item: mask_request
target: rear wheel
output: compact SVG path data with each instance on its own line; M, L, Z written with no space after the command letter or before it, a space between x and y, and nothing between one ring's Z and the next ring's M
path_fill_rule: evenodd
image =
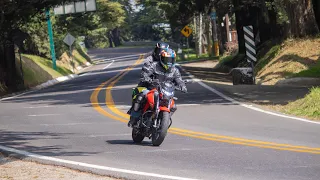
M132 138L135 143L141 143L143 141L144 137L140 132L139 129L135 128L133 128L132 131Z
M160 120L160 125L159 129L155 130L152 135L152 144L155 146L160 146L164 140L167 134L168 128L170 124L170 114L167 112L163 112L160 114L161 122Z

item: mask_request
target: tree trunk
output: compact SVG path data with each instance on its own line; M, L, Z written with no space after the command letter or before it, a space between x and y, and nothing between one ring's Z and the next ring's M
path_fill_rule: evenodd
M245 54L245 42L244 38L243 23L244 25L242 11L239 9L238 9L235 11L236 23L237 34L238 38L239 54Z
M121 45L120 37L120 33L119 28L114 28L116 29L112 30L112 34L115 47L117 47Z
M11 90L15 90L17 89L16 82L17 82L15 57L14 44L12 39L8 38L5 43L4 51L4 55L6 64L5 70L6 68L7 75L6 82L6 86L10 88Z
M318 29L320 29L320 1L318 0L313 0L313 7L316 20L318 25Z
M198 50L197 55L200 57L202 54L202 31L203 33L202 28L202 15L200 12L199 16L198 27Z
M210 34L212 34L211 29L211 20L209 16L206 16L205 31L207 43L207 52L209 55L210 58L212 55L212 38L211 40L212 35Z
M106 34L108 34L109 46L111 48L115 47L113 45L113 37L111 31L110 31Z
M286 10L288 15L289 21L288 32L289 30L289 36L296 37L304 37L310 35L314 35L318 33L319 33L319 31L316 20L311 0L299 0L299 3L294 3L288 2L287 5Z

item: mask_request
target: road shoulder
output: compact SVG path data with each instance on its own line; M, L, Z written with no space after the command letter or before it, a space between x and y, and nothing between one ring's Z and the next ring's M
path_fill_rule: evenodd
M48 165L41 164L34 162L26 161L18 159L11 157L7 157L0 153L0 164L1 168L0 175L0 179L8 180L15 179L52 179L67 180L71 179L80 180L88 180L86 179L95 180L116 180L113 178L92 174L70 169L64 167Z
M310 91L311 87L307 86L278 85L240 85L234 86L232 83L232 78L230 74L214 71L214 68L218 61L206 61L204 62L197 62L182 64L183 69L192 74L192 75L206 83L208 85L228 96L240 102L253 105L265 110L276 112L284 113L283 108L290 103L305 97ZM306 118L308 117L299 116L302 118Z

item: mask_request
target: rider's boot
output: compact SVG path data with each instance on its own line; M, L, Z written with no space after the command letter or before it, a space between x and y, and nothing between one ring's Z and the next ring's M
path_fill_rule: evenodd
M129 122L128 123L128 127L133 127L136 123L139 118L140 114L140 113L133 111L132 111Z
M133 102L133 108L132 106L128 112L129 114L130 112L130 121L128 123L128 127L133 127L139 118L141 113L140 112L140 106L143 98L140 94L135 100L134 104Z

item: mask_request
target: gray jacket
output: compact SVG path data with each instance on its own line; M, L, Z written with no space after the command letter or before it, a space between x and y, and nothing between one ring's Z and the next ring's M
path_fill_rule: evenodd
M161 62L153 62L149 64L149 61L146 61L142 69L140 77L140 81L139 86L141 86L149 88L149 89L153 87L152 86L150 83L151 79L157 79L161 82L168 80L174 82L179 88L185 87L185 84L183 80L182 79L179 69L178 69L175 67L171 68L171 70L169 71L165 70L160 63Z

